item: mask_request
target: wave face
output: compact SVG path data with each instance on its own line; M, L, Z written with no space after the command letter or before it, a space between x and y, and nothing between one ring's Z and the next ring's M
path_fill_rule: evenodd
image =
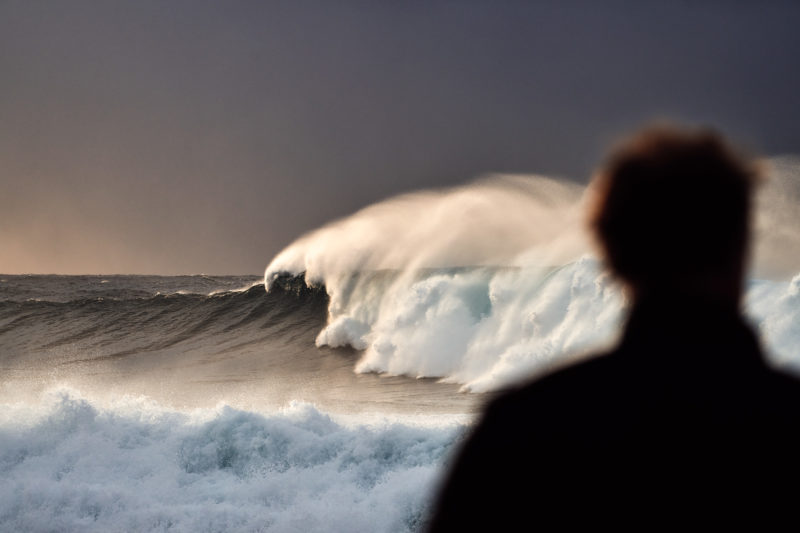
M455 394L457 387L404 378L389 379L352 372L358 355L351 348L316 348L315 337L325 325L329 298L324 287L308 287L302 277L285 276L273 281L273 288L267 293L260 277L60 276L0 276L0 400L23 398L32 401L49 388L65 383L95 396L146 395L170 407L210 407L221 401L246 409L277 408L292 400L305 401L338 412L360 412L378 409L384 412L472 412L478 400Z
M490 391L580 358L615 341L627 306L621 290L592 255L580 216L593 191L539 177L499 176L464 187L403 196L379 203L302 237L277 256L265 271L265 284L269 289L281 275L304 275L308 285L325 287L330 299L327 324L316 337L317 346L350 346L362 352L356 371L439 378L473 392ZM770 161L771 178L758 197L755 256L746 295L747 312L772 358L780 364L800 368L800 309L797 298L800 267L800 159L776 158Z
M39 404L3 405L0 427L0 530L13 531L113 532L124 531L216 532L220 531L391 532L417 531L424 525L430 493L445 455L463 431L456 425L429 427L407 423L353 424L335 420L307 404L294 404L278 414L265 415L224 407L183 413L164 409L144 400L120 399L112 406L103 407L62 389Z
M38 276L4 276L0 284L0 340L4 349L4 363L17 357L32 358L37 354L54 364L120 358L136 354L160 353L177 346L185 352L195 348L202 351L217 350L275 341L288 331L297 336L305 330L317 328L324 317L328 299L324 292L310 289L300 280L284 279L267 295L258 277L156 276Z

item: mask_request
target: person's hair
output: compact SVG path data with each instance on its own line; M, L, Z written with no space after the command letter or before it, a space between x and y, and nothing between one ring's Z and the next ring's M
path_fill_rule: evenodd
M758 177L756 165L731 148L717 133L708 129L690 130L667 126L652 126L641 131L613 151L595 181L597 199L590 217L590 223L605 253L610 266L620 278L634 286L649 286L687 278L704 279L733 274L741 275L749 242L751 193Z

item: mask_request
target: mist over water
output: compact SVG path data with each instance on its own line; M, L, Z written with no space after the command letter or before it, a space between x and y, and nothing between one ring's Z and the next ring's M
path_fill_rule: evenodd
M521 258L520 253L535 254L538 264L562 264L579 256L585 246L580 229L582 186L539 176L496 175L459 187L406 194L371 205L346 218L334 222L303 236L276 256L267 268L266 281L270 283L273 275L280 272L305 272L309 283L324 281L331 291L337 277L348 277L355 272L389 269L407 271L428 268L488 266L507 266L534 262L532 257Z
M620 330L626 304L623 292L596 257L583 219L592 189L539 176L495 176L461 187L405 195L380 202L304 236L281 252L265 270L267 289L279 273L304 274L308 284L323 284L330 297L327 326L317 336L317 346L351 346L362 352L356 371L440 378L474 392L493 390L578 358L612 343ZM800 360L800 306L794 306L800 269L800 159L783 156L764 162L769 177L758 192L755 243L746 298L748 316L758 329L772 359L793 366Z
M764 162L766 181L761 186L757 199L756 221L755 225L756 233L753 263L753 277L780 280L784 280L800 272L800 156L786 156L772 158Z

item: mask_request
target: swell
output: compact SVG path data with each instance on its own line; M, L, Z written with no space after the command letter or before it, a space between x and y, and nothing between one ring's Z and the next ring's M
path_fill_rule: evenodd
M313 345L314 334L324 325L328 300L324 288L308 288L301 279L283 277L276 284L274 290L266 293L261 283L242 290L217 292L210 294L180 293L140 295L142 290L129 291L130 297L120 297L112 291L93 298L79 298L65 301L11 300L0 301L0 345L3 349L1 362L6 366L24 361L28 363L40 356L61 363L121 358L147 353L184 351L221 352L248 346L297 342L305 337L308 345Z

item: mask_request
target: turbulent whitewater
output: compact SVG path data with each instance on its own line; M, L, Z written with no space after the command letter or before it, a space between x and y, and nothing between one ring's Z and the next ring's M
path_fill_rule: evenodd
M581 220L592 190L537 176L495 176L458 188L421 192L386 200L301 237L273 259L263 276L0 276L0 531L320 531L413 532L423 527L440 474L478 409L496 390L588 355L615 341L625 316L627 298L594 254ZM771 180L759 196L756 243L744 301L748 317L774 363L793 372L800 368L800 160L771 159Z
M595 257L582 218L594 191L539 176L493 176L461 188L412 194L386 200L301 237L273 260L264 273L268 289L282 275L304 276L308 284L324 286L330 298L327 324L316 337L317 346L351 346L362 352L355 370L433 378L462 385L462 390L477 392L491 391L574 360L614 342L626 307L624 295ZM755 248L746 296L747 312L771 358L778 364L800 368L800 307L797 294L800 283L800 159L785 157L764 162L770 177L758 195Z
M142 399L122 398L102 408L68 390L53 391L40 405L5 405L0 421L0 531L174 531L197 532L244 531L414 531L420 528L430 502L425 498L451 444L461 431L455 427L383 422L369 426L334 419L307 404L290 405L280 413L267 416L223 406L184 413L169 410Z

